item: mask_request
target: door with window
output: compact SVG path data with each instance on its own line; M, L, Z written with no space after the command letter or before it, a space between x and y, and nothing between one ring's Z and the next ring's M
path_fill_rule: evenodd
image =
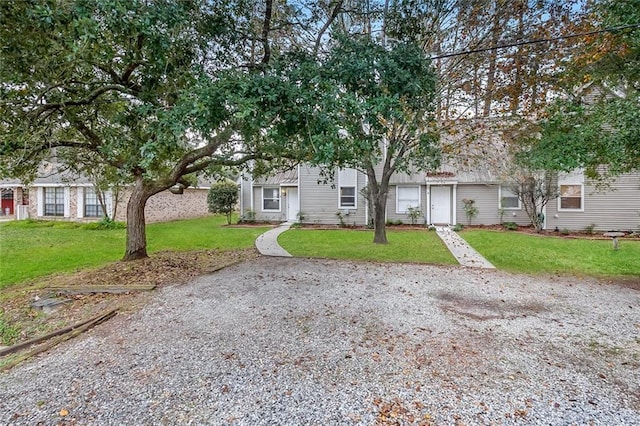
M431 186L431 199L430 197L431 204L430 208L431 216L431 224L451 224L451 186Z

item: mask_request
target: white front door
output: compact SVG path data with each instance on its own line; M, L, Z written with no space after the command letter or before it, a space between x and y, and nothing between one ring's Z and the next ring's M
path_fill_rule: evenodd
M451 186L430 186L430 200L431 204L430 208L431 216L431 224L451 224Z
M287 220L291 222L298 221L299 206L298 193L298 188L293 187L289 187L287 190Z

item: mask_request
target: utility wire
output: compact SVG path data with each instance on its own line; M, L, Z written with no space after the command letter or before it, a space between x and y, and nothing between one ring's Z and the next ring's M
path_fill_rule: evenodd
M517 42L489 47L457 52L439 55L430 57L432 59L440 59L483 52L511 47L555 41L565 39L580 37L609 32L614 32L631 28L640 28L640 23L636 23L623 26L606 28L582 33L571 34L567 35L550 38L538 39Z

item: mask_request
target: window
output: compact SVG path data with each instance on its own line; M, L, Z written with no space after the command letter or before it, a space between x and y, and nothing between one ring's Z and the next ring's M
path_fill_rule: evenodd
M565 209L578 210L582 209L582 185L560 185L560 209Z
M356 195L357 175L355 169L343 169L339 171L338 181L339 179L339 208L356 208Z
M499 191L499 206L501 209L512 210L518 210L522 209L520 200L516 192L513 188L511 188L504 186L500 186Z
M420 204L420 186L402 187L398 186L396 193L396 213L408 213L410 207L419 208Z
M44 188L44 216L64 216L64 188L60 187L50 187Z
M84 217L100 217L104 215L102 207L99 203L95 190L92 188L84 188Z
M567 174L561 173L558 177L559 201L558 210L567 210L582 211L584 208L584 179L582 171Z
M280 192L279 188L263 188L263 211L280 211Z

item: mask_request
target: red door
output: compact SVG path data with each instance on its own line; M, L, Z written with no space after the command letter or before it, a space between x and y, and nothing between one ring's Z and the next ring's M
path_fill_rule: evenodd
M1 216L6 214L13 215L14 213L14 207L13 190L8 190L4 189L6 190L2 190L1 201Z

